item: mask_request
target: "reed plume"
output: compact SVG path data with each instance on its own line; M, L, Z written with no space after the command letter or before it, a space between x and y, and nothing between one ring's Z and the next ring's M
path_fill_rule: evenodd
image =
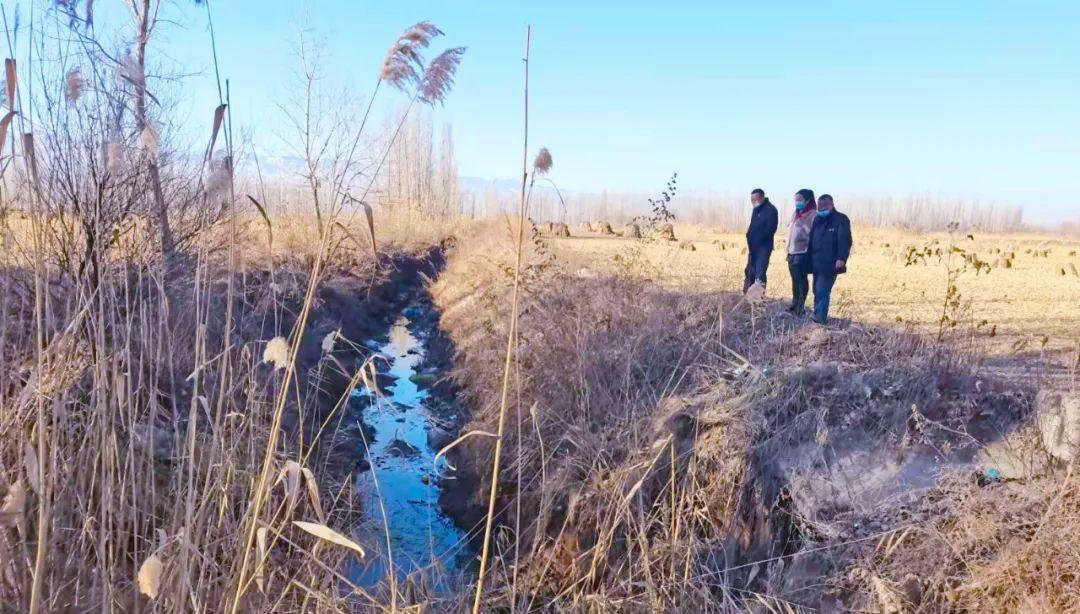
M421 50L428 47L433 38L444 33L428 21L421 21L404 31L390 48L384 61L380 75L380 80L384 81L396 88L403 91L411 84L420 82L424 67L423 57Z
M534 174L543 175L550 171L553 165L553 159L548 149L545 147L540 149L534 161Z
M414 45L425 48L428 46L433 38L445 34L442 31L429 21L424 20L415 24L405 31L400 38L400 40L407 41Z
M205 191L207 198L218 201L226 199L228 195L232 179L232 165L228 155L219 159L212 161L210 165L210 172L206 178L205 183Z
M453 85L455 74L466 48L462 47L455 47L446 50L441 53L429 64L425 72L419 88L419 97L421 101L429 105L442 104Z
M390 49L384 62L380 76L381 80L402 91L410 84L419 80L418 66L422 65L422 59L418 51L410 43L397 41Z
M288 341L282 336L272 338L266 345L263 354L263 362L271 364L275 371L285 368L289 362L290 347Z
M66 76L65 99L70 104L74 104L78 101L85 89L87 84L79 69L75 68L68 72Z

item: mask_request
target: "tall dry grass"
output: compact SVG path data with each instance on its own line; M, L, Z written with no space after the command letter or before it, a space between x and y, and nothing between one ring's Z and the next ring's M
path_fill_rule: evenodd
M980 446L1024 425L1032 410L1032 382L1004 381L980 367L981 358L966 344L941 344L910 329L852 323L832 330L796 325L774 305L665 280L662 262L635 260L633 242L619 242L623 249L570 260L567 241L528 241L521 279L520 322L497 488L494 559L486 580L485 602L493 607L571 611L794 611L800 608L939 611L955 607L1021 611L1035 603L1066 611L1078 604L1054 574L1075 572L1074 557L1067 556L1073 480L1058 472L1036 482L979 482L965 459ZM499 421L506 354L490 342L509 333L515 238L513 225L491 222L458 244L433 291L445 327L458 349L458 378L475 413L467 429L493 433ZM485 490L492 479L493 441L476 436L456 447L458 479L475 488L474 521L482 522ZM919 487L902 486L907 471L918 477ZM937 474L952 467L963 473L938 481Z
M46 574L41 577L41 606L48 611L88 608L107 610L154 606L161 611L218 608L233 596L236 558L243 550L241 526L252 510L253 472L259 465L269 440L271 403L285 383L280 372L262 361L267 340L291 330L307 273L300 262L242 272L229 270L214 252L225 248L206 239L190 270L162 275L122 260L99 268L96 288L68 280L51 266L38 283L50 289L37 308L20 288L35 281L33 272L8 268L3 275L7 321L3 334L5 365L22 365L5 370L3 392L4 486L7 498L4 539L4 602L29 607L29 587L35 571L25 553L38 544L44 549ZM336 601L335 555L287 523L294 518L328 523L316 510L329 507L334 493L323 493L301 503L279 486L266 498L257 515L265 516L271 542L291 545L276 549L275 564L259 563L263 591L246 591L248 608L301 608L313 599ZM315 442L301 440L270 450L275 474L290 457L305 464ZM314 389L304 384L291 405L292 420L301 424L319 409ZM223 330L229 276L233 276L233 331ZM159 566L150 585L135 586L145 565ZM374 263L352 262L363 277ZM224 338L234 345L232 353L221 353ZM35 351L35 328L46 340ZM45 526L33 514L45 507ZM45 419L33 418L36 405Z
M403 259L420 256L452 230L453 223L419 210L396 212L365 203L387 161L393 134L372 152L359 152L366 116L330 135L341 158L308 166L313 180L298 212L259 182L239 183L227 81L218 105L206 113L211 130L204 155L177 147L164 80L153 72L153 35L167 25L156 0L131 2L134 30L110 30L92 22L91 3L66 3L26 25L7 24L12 57L8 61L5 130L22 138L0 138L8 155L0 192L0 454L0 602L17 611L331 611L383 605L383 599L354 586L340 562L361 549L347 537L352 494L346 476L334 472L322 441L338 426L351 389L375 373L359 344L378 322L373 312L397 290L386 287ZM402 33L389 56L414 72L378 77L426 105L445 97L461 54L459 47L432 72L420 53L440 31L424 21ZM136 45L130 57L95 36L106 31ZM71 44L53 54L54 33L64 32ZM360 168L361 154L379 162L365 173Z

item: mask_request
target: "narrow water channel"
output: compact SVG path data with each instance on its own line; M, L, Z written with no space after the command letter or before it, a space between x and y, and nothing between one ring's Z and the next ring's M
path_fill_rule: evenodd
M352 578L361 587L373 587L388 579L388 571L392 568L398 581L412 580L430 586L446 586L470 564L472 550L465 534L439 507L440 483L446 470L444 459L434 460L437 452L429 442L429 433L440 420L432 408L430 393L421 385L438 377L430 368L417 372L424 363L426 339L429 333L414 325L405 314L416 313L420 307L412 306L404 312L390 328L387 342L378 347L379 360L385 360L389 368L382 372L390 381L377 393L364 387L353 391L354 402L364 403L363 420L373 435L366 441L369 470L361 472L355 477L362 508L362 519L354 534L368 550L367 556L356 562Z

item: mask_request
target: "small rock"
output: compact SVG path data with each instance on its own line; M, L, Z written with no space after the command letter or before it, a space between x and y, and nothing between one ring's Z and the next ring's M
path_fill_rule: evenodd
M438 378L435 373L415 373L408 379L418 386L430 387L436 383Z
M413 458L419 454L419 450L414 446L400 439L395 439L387 446L386 451L389 455L404 458Z
M440 450L453 441L452 435L447 431L433 425L428 431L427 436L427 441L432 450L438 451Z

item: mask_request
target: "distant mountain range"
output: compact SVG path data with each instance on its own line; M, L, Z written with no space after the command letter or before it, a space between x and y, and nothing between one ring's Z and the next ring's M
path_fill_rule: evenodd
M266 155L260 154L257 159L259 170L264 177L276 176L281 177L293 177L299 174L306 172L307 166L306 162L302 157L285 155L284 156ZM254 165L255 160L249 160Z
M520 190L521 184L520 180L506 179L492 179L476 177L459 177L459 184L462 190L479 193L485 192L490 189L494 189L499 192L508 191L512 191L516 192Z
M259 170L264 177L295 178L306 174L307 170L306 160L298 156L284 155L271 155L259 154L257 162ZM520 180L508 179L492 179L477 177L467 177L463 176L458 178L461 191L482 194L492 189L498 193L517 193L521 188ZM249 158L250 171L255 171L254 164L255 160ZM537 191L542 188L538 184Z

